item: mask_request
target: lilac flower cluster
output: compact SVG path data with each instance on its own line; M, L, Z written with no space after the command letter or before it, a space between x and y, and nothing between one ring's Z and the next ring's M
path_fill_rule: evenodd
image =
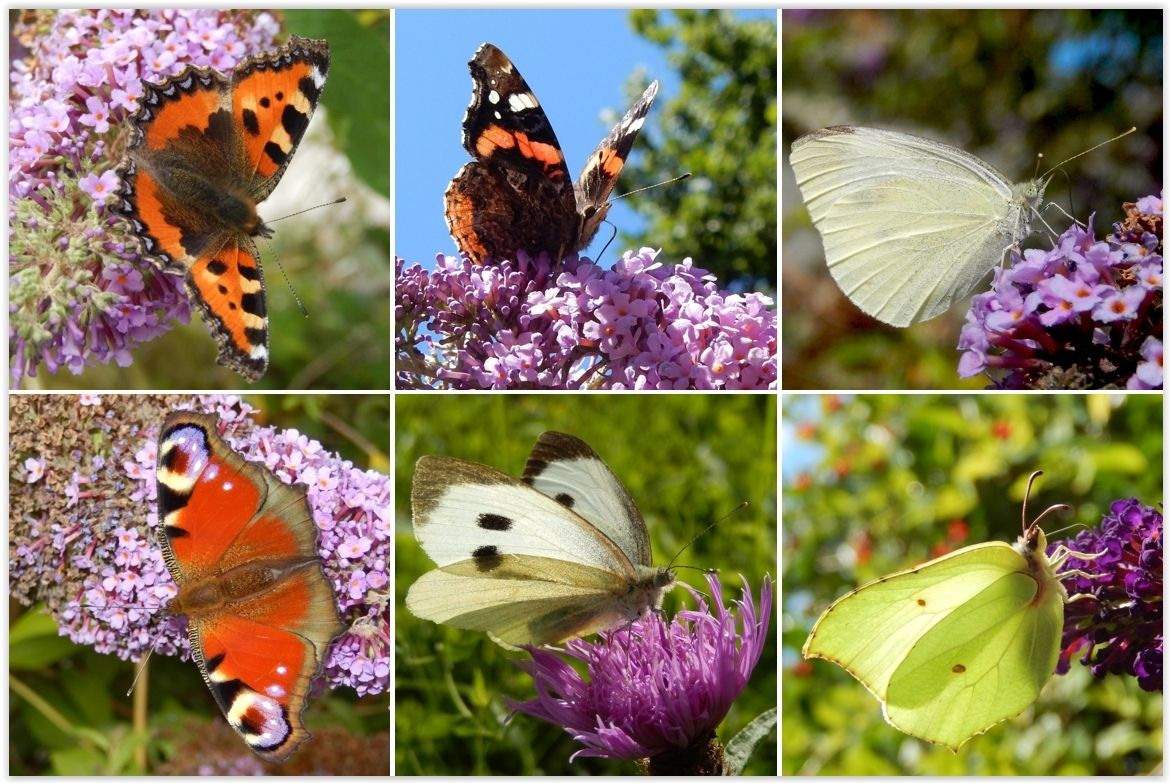
M476 267L465 259L441 256L433 273L396 257L396 385L400 388L440 388L775 389L777 321L772 299L757 293L735 294L718 290L714 277L686 260L671 267L656 261L657 252L648 248L628 253L609 271L586 259L572 257L555 266L545 254L533 260L521 251L517 260Z
M111 407L73 405L82 420L69 423L83 434L104 433L95 441L113 445L108 454L88 457L79 450L67 455L19 454L42 447L29 434L14 440L12 466L26 475L20 488L38 488L36 497L14 488L10 563L15 595L30 602L34 593L58 615L61 632L75 641L127 659L137 659L157 641L158 653L190 655L185 623L157 612L177 593L151 529L157 527L155 467L157 430L165 408L157 402L143 412L143 424L121 433L128 412ZM373 471L362 471L297 431L253 426L250 407L232 395L198 398L195 409L215 413L226 428L225 439L247 459L265 464L284 482L308 485L308 500L319 530L319 545L327 578L331 581L347 631L332 644L323 672L331 686L348 685L360 694L379 694L389 689L389 478ZM13 429L43 428L45 423L33 414L13 417ZM190 402L165 406L187 408Z
M114 362L127 367L131 349L167 331L173 321L186 322L191 314L182 276L165 272L140 256L128 223L113 212L110 198L120 187L115 169L127 136L127 119L137 108L144 80L157 81L190 64L229 68L250 52L270 47L279 26L268 13L157 9L132 11L99 9L84 11L25 11L10 35L15 45L11 64L9 235L10 376L13 387L43 364L51 374L63 367L77 375L89 364Z
M1096 241L1091 227L1070 226L1051 251L1026 250L1022 260L1015 251L1013 265L996 270L992 290L974 297L958 346L963 353L957 369L961 378L989 372L997 388L1042 389L1100 388L1161 389L1163 385L1162 346L1162 230L1163 198L1150 195L1126 206L1127 217L1105 241Z
M771 579L766 576L761 586L759 614L746 579L738 602L739 618L723 602L718 575L707 574L707 581L715 606L713 613L701 593L688 587L699 609L679 612L669 625L658 614L602 635L599 642L569 641L563 648L527 649L533 659L517 664L533 677L537 699L510 703L513 710L559 725L584 747L570 757L599 757L628 760L651 758L651 769L656 758L705 745L748 682L768 640L773 596ZM557 653L582 662L587 672L584 677Z
M1076 570L1088 574L1066 574L1062 582L1073 601L1066 606L1061 649L1057 672L1062 675L1069 670L1072 657L1084 649L1081 663L1090 667L1094 675L1101 678L1109 674L1127 674L1135 677L1142 689L1149 691L1162 691L1163 641L1163 520L1161 511L1132 499L1116 500L1096 528L1079 533L1072 541L1051 544L1050 553L1061 543L1073 551L1096 556L1088 559L1070 558L1060 571Z

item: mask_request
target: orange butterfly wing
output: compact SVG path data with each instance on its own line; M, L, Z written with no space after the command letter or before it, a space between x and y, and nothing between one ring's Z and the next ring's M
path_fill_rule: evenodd
M168 415L159 437L157 472L160 537L168 569L180 589L168 610L188 617L192 653L207 684L228 721L259 756L271 762L285 761L310 735L301 721L312 679L320 673L329 642L343 631L333 591L323 572L317 548L317 533L303 488L285 485L261 464L246 461L219 436L216 417L179 410Z

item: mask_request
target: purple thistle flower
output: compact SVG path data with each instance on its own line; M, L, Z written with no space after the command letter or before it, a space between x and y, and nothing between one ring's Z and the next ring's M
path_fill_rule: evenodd
M766 575L762 583L759 615L746 579L738 602L740 630L737 634L737 617L723 603L718 575L706 575L716 611L712 614L702 594L687 585L699 608L679 612L669 626L658 613L601 635L599 641L572 640L563 647L527 648L533 660L517 664L533 677L538 698L523 702L509 701L513 710L559 725L584 747L570 757L598 757L627 760L648 759L651 772L697 773L721 771L724 759L714 732L746 685L768 639L773 596L771 578ZM585 677L556 653L585 663Z
M40 481L14 487L11 498L10 557L11 595L27 604L40 599L57 619L62 636L124 659L138 659L158 639L157 653L190 657L185 623L158 612L178 593L164 563L153 529L157 527L155 465L158 427L168 409L191 406L190 399L107 395L100 405L80 405L73 396L15 396L11 402L10 480L27 474L26 460L42 460ZM331 581L347 631L331 645L323 676L332 687L347 685L361 694L379 694L389 689L389 575L390 537L388 476L357 468L296 431L254 426L251 407L235 396L211 395L196 398L194 408L216 414L227 427L224 438L248 460L280 465L287 481L309 486L307 496L315 519L326 578ZM308 481L327 474L329 483Z
M987 373L998 388L1109 388L1162 389L1162 198L1150 196L1124 206L1127 216L1103 242L1095 240L1092 228L1070 227L1049 252L1030 250L1014 254L1011 267L995 270L992 290L974 297L957 348L963 352L957 367L961 378Z
M9 236L10 382L15 387L43 366L50 374L64 368L77 375L88 365L113 362L127 367L132 349L168 331L174 321L187 322L191 314L182 276L161 270L154 262L140 256L129 223L112 211L106 201L118 184L115 170L121 161L110 152L123 149L128 117L136 109L143 79L157 81L189 64L232 66L248 52L270 48L278 27L268 13L146 9L134 11L99 9L84 11L25 11L10 33L15 45L10 70L9 183ZM134 271L140 282L136 288L118 287L106 273L108 267ZM202 31L191 41L189 32Z
M772 300L758 293L734 294L718 290L714 277L687 260L671 267L656 261L657 252L646 247L637 253L628 252L610 271L576 255L555 266L544 254L534 259L520 252L517 260L476 267L463 258L440 256L433 273L396 257L396 383L399 388L454 388L775 389L777 322Z
M1136 677L1140 686L1146 691L1162 691L1163 635L1163 519L1160 511L1131 499L1116 500L1097 528L1081 532L1070 541L1060 543L1077 552L1102 555L1087 559L1069 558L1060 571L1079 570L1093 576L1068 575L1062 581L1070 597L1084 596L1066 605L1061 652L1057 668L1059 675L1068 672L1072 657L1084 649L1080 662L1088 666L1096 677L1102 678L1109 674L1127 674ZM1058 543L1050 545L1051 554Z

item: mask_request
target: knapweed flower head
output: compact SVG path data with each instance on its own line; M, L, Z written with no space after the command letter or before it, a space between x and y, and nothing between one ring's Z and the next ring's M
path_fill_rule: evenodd
M251 407L234 396L213 395L192 399L179 396L110 396L101 405L79 405L75 396L15 396L10 403L10 485L15 485L10 500L10 594L27 604L40 599L58 620L61 634L101 652L137 660L157 641L157 653L190 655L185 624L160 612L178 592L167 570L157 540L155 461L159 426L168 410L192 407L218 416L230 445L249 460L263 463L284 482L306 485L326 577L331 582L346 632L332 644L323 671L331 686L349 685L361 694L378 694L389 688L389 477L355 467L299 432L254 425ZM29 459L40 460L42 476L36 483L20 482Z
M537 699L510 703L514 710L563 727L583 748L570 757L599 757L624 760L650 759L649 769L663 772L666 764L678 772L719 772L722 757L714 732L746 685L769 639L773 583L767 575L762 583L758 609L746 579L740 600L734 602L738 615L723 603L718 575L707 575L713 608L700 593L688 587L699 609L680 611L669 624L657 614L601 635L598 642L572 640L563 647L527 648L533 659L517 664L533 677ZM561 656L584 662L586 672L583 676ZM680 770L680 758L694 759L696 766Z
M757 293L735 294L719 290L714 277L687 260L671 266L656 261L657 251L628 252L610 271L578 256L553 265L545 254L533 260L521 251L516 261L477 266L462 258L439 256L434 272L396 257L396 385L400 388L449 388L765 389L776 387L777 319L772 299Z
M1060 543L1074 551L1095 556L1086 559L1070 558L1061 571L1077 570L1085 574L1071 574L1063 578L1063 583L1072 601L1066 606L1061 651L1056 672L1063 674L1069 670L1072 657L1083 651L1080 662L1101 678L1109 674L1134 676L1145 691L1162 691L1163 641L1163 519L1160 511L1131 498L1116 500L1096 528L1078 533L1071 541L1051 544L1050 552Z
M42 366L51 374L63 367L76 374L90 364L115 362L127 367L131 349L166 332L174 321L186 322L191 314L182 276L165 272L141 255L129 224L114 212L114 196L121 186L116 171L130 136L127 120L137 109L143 80L159 81L190 64L227 69L253 51L270 48L278 27L272 16L260 12L146 9L134 11L99 9L23 11L13 29L10 105L9 246L10 376L13 387Z
M1013 252L1011 266L995 270L992 290L974 297L958 346L963 353L958 366L960 378L987 372L995 387L1029 389L1109 388L1162 389L1162 274L1162 197L1148 196L1126 205L1127 219L1115 225L1113 234L1100 242L1094 238L1092 215L1087 229L1073 224L1058 240L1053 250Z

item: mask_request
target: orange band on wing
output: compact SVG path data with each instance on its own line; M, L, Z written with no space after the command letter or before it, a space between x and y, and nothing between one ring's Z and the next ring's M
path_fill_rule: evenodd
M145 143L148 147L156 150L163 149L178 138L182 129L190 127L202 132L206 129L209 117L219 108L222 93L217 89L198 89L194 92L180 94L168 101L161 103L154 109L152 122L144 128ZM197 78L192 73L191 78Z
M238 127L243 129L246 157L256 175L265 178L273 176L286 162L303 136L318 99L325 76L313 65L306 62L298 62L278 71L258 70L240 79L233 90L232 112Z
M524 158L537 161L549 169L554 170L559 174L564 162L563 152L554 144L533 141L527 134L509 131L498 125L490 125L485 128L483 132L475 141L477 153L481 159L487 159L495 150L516 148Z

